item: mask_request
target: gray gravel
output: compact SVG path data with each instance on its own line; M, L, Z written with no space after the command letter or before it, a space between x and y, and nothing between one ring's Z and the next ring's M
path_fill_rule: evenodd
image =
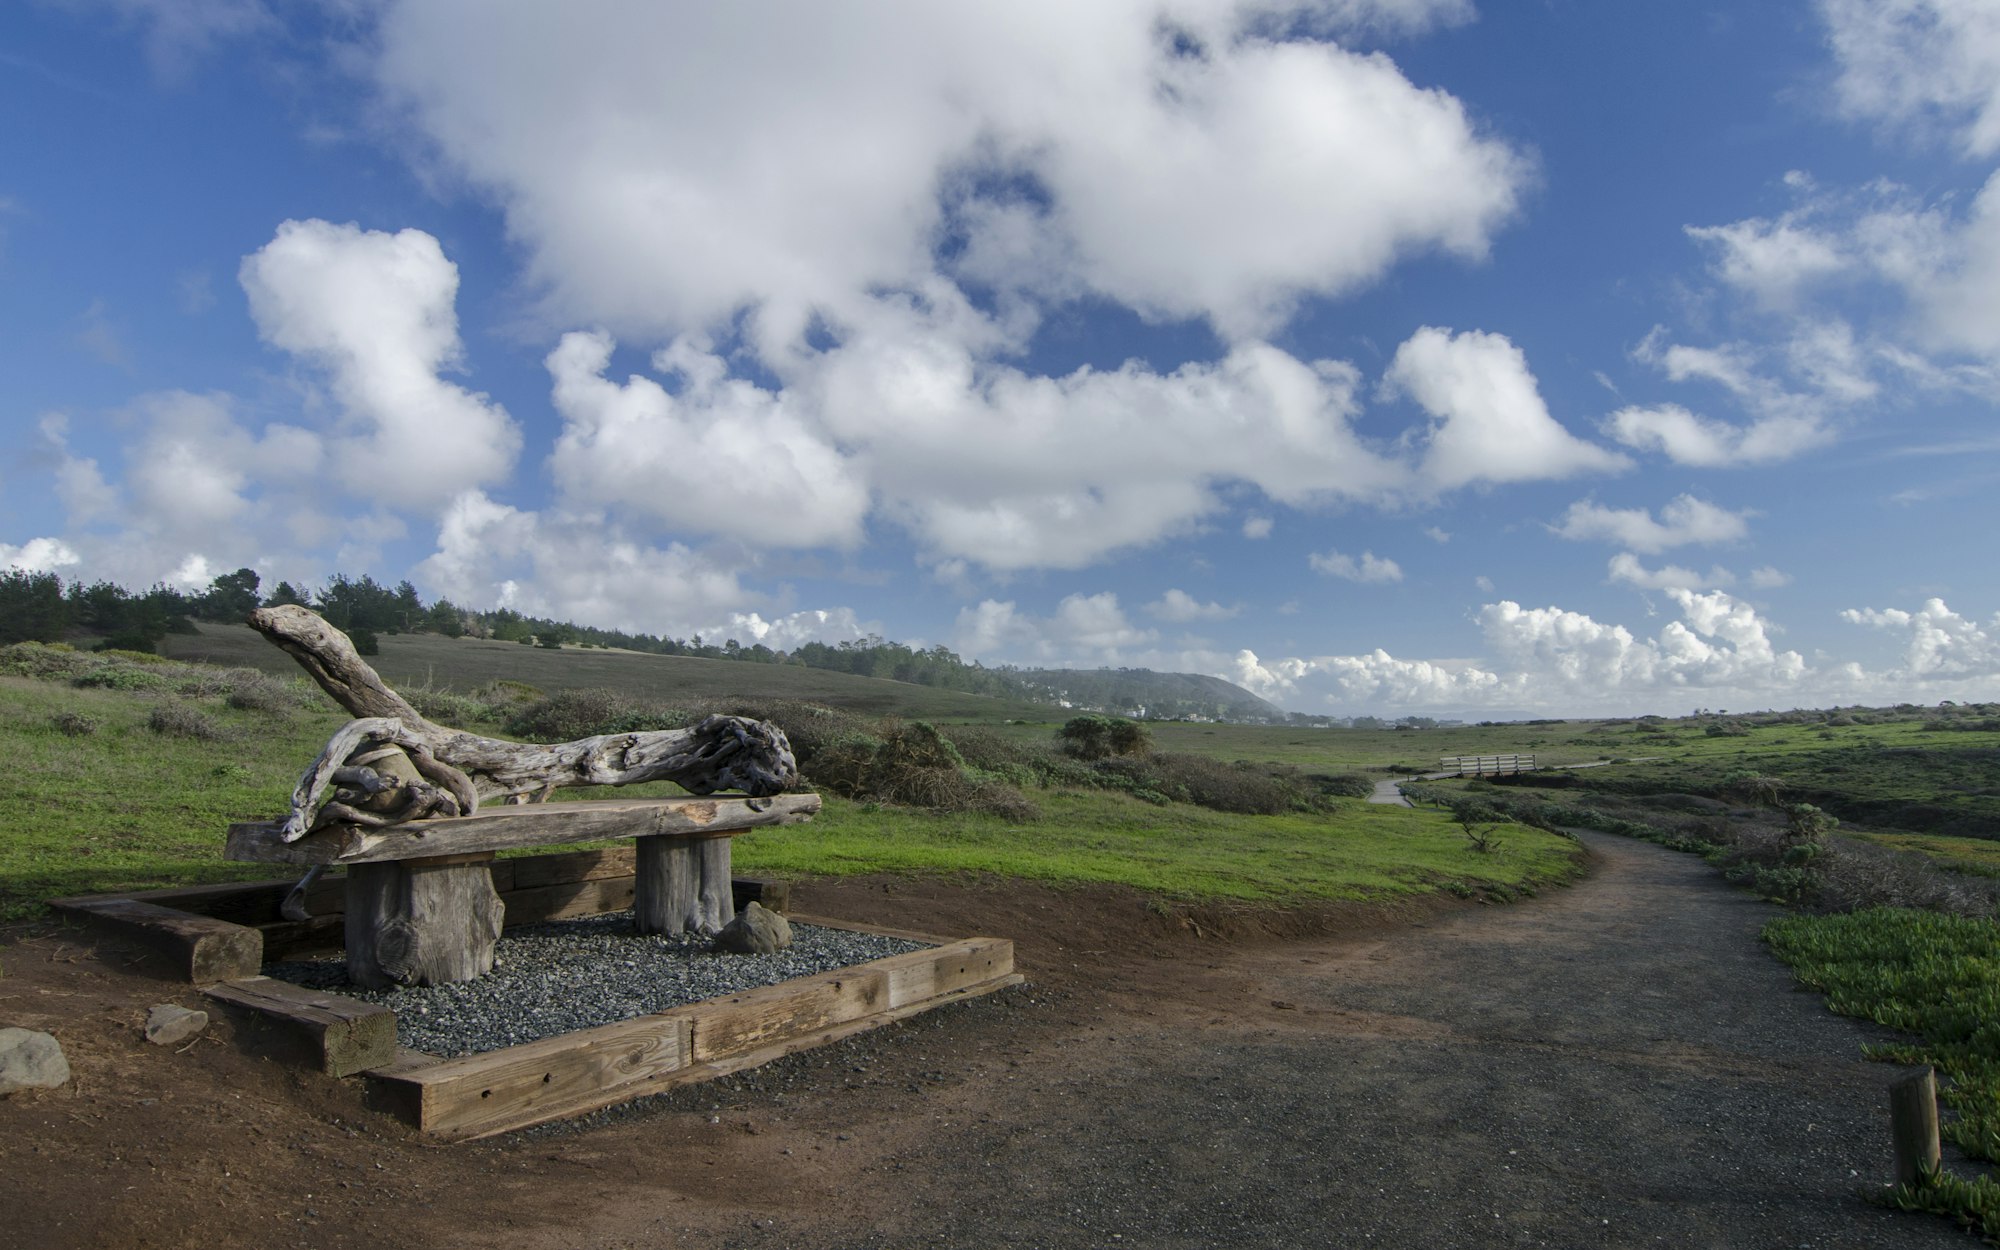
M389 1007L398 1017L398 1040L403 1046L442 1057L472 1054L626 1019L923 948L924 943L793 923L794 946L775 955L712 954L705 937L634 934L631 911L509 929L497 946L495 971L474 981L444 986L368 990L349 984L342 958L266 964L264 974L309 988L343 993Z

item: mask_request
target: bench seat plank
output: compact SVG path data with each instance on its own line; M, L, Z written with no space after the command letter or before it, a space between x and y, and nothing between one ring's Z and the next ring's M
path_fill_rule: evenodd
M474 815L414 821L374 830L340 826L291 843L281 842L276 821L232 824L224 856L230 860L308 865L370 863L578 842L658 836L707 837L736 834L755 828L809 821L822 807L818 794L783 794L755 800L744 796L695 796L645 800L585 801L483 808Z

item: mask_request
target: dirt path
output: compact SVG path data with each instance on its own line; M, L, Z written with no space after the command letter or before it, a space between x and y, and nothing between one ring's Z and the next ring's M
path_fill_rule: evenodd
M1387 805L1413 806L1402 793L1399 783L1394 779L1382 779L1375 782L1373 790L1368 799L1369 803Z
M491 1246L522 1250L635 1247L1208 1246L1915 1247L1971 1244L1946 1222L1880 1210L1858 1195L1889 1172L1884 1092L1895 1070L1859 1059L1866 1032L1799 992L1754 937L1771 910L1724 885L1699 861L1621 839L1589 836L1599 869L1580 885L1511 907L1463 909L1343 938L1229 944L1170 929L1133 900L1101 895L1096 920L1069 916L1078 898L1029 889L845 883L817 890L819 910L946 928L951 918L1019 936L1035 985L582 1124L457 1147L428 1147L362 1105L357 1094L240 1054L242 1037L170 1058L130 1040L128 1015L164 987L94 960L45 976L33 941L8 952L0 1012L65 991L85 1018L57 1033L76 1051L83 1092L0 1101L0 1171L21 1201L0 1226L0 1246Z

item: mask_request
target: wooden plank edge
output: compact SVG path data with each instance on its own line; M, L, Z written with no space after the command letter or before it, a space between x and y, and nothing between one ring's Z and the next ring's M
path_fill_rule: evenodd
M328 1076L343 1077L383 1067L397 1057L396 1019L391 1009L349 996L310 990L262 975L221 982L204 989L204 995L214 1001L267 1018L293 1029L294 1033L319 1052L319 1069Z
M1020 982L1013 970L1011 939L969 938L926 950L894 955L811 976L536 1041L446 1060L401 1050L394 1062L368 1074L404 1116L422 1130L456 1140L562 1118L671 1087L675 1072L716 1067L715 1075L742 1069L736 1059L777 1049L773 1057L801 1038L846 1036L850 1025L873 1020L885 1023L958 997L964 989ZM559 1067L585 1061L582 1057L653 1037L665 1021L686 1021L689 1058L680 1065L523 1110L498 1109L465 1128L440 1129L426 1121L431 1105L463 1105L466 1099L430 1092L446 1086L490 1084L494 1071L504 1071L530 1059ZM746 998L797 997L802 1004L824 998L843 983L873 980L882 1006L851 1017L821 1022L734 1053L694 1060L695 1038L704 1017L732 1015ZM921 963L930 968L956 959L991 960L994 975L904 1002L894 999L902 970ZM920 984L933 985L932 976L925 976Z
M655 1096L686 1085L698 1084L761 1066L788 1055L823 1046L945 1006L1023 984L1027 979L1020 973L1009 973L991 980L775 1042L722 1059L697 1062L647 1079L605 1088L598 1096L580 1100L560 1110L546 1105L518 1122L490 1123L456 1132L434 1132L429 1135L445 1143L474 1141Z
M256 928L150 903L114 897L54 900L48 905L60 915L117 938L128 939L172 961L191 983L200 985L257 975L263 963L264 935Z

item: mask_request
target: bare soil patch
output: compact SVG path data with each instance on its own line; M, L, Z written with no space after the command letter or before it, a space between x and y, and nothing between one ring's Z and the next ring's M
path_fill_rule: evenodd
M144 1043L140 1027L151 1004L209 1005L132 954L44 926L0 950L0 1023L52 1030L78 1076L70 1090L0 1099L1 1247L240 1247L1041 1246L1915 1246L1968 1244L1948 1223L1875 1208L1860 1195L1890 1171L1883 1091L1896 1071L1859 1058L1865 1031L1799 993L1754 936L1770 909L1723 884L1701 863L1643 844L1592 836L1597 871L1574 887L1505 907L1435 902L1404 908L1163 910L1132 891L884 878L810 883L793 900L797 910L903 929L1012 937L1031 984L718 1082L564 1124L465 1145L431 1145L367 1102L361 1081L331 1081L281 1062L282 1037L256 1022L219 1016L205 1039L174 1051Z

